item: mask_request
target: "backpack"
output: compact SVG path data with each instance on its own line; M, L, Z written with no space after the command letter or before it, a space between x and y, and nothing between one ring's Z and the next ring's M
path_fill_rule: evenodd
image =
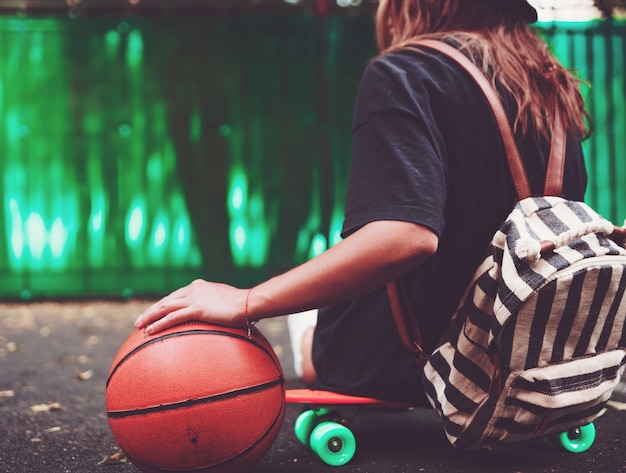
M600 414L623 374L626 362L626 270L625 230L614 226L584 203L560 198L566 135L557 115L543 197L531 197L525 173L506 114L497 94L482 72L464 55L441 41L425 40L418 44L440 51L458 62L481 87L494 112L502 137L519 200L492 240L487 255L477 270L454 315L444 338L436 350L426 358L419 348L419 340L412 345L418 360L424 360L424 388L430 402L442 419L448 440L456 447L469 450L492 449L539 438L589 424Z

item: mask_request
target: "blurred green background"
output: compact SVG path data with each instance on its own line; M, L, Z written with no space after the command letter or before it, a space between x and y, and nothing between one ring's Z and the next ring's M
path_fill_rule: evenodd
M0 13L0 299L159 295L199 277L247 286L321 253L339 239L350 153L352 109L358 80L368 60L375 52L371 7L321 9L307 2L286 8L210 8L143 10L70 8L65 6ZM590 176L587 202L620 225L626 216L626 83L625 78L626 26L622 21L595 21L571 23L549 22L536 25L561 60L593 85L584 90L596 130L585 146Z

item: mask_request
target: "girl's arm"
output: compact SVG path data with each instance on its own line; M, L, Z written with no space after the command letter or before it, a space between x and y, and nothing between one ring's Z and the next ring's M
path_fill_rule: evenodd
M195 320L233 326L244 326L247 318L251 321L325 306L346 301L370 292L401 276L433 255L437 249L438 239L433 231L417 224L401 221L383 220L369 223L319 256L287 272L266 281L250 289L239 289L229 285L198 280L173 292L148 308L137 319L135 325L139 328L146 328L147 333L153 333L183 322Z

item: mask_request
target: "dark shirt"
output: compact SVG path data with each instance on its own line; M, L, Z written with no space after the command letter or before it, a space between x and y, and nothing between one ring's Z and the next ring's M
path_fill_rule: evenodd
M439 247L435 256L402 277L421 328L425 350L430 352L436 347L474 272L483 258L493 235L513 207L516 196L494 117L480 89L455 62L437 52L422 53L408 50L376 58L367 66L360 83L354 113L352 157L343 231L344 238L373 220L396 220L412 222L431 228L439 237ZM392 316L385 287L349 302L320 309L313 348L313 359L318 375L318 387L348 393L427 405L421 386L421 372L412 356L402 345ZM543 188L549 144L530 133L525 136L516 135L533 194L540 195ZM583 200L587 179L580 141L568 138L562 196L572 200ZM505 97L504 104L512 124L515 113L514 104Z

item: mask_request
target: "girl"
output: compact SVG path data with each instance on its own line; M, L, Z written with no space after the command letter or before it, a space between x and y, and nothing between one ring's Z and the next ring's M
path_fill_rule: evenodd
M421 385L421 368L400 342L385 285L394 279L404 288L421 329L425 352L434 350L494 233L513 207L515 193L494 118L480 90L458 65L435 51L412 46L420 38L436 38L450 43L471 58L494 82L505 105L534 193L541 194L552 127L552 113L557 107L568 129L563 198L582 201L587 181L580 141L586 137L584 102L579 91L579 80L563 68L527 23L537 20L535 10L523 0L380 0L376 18L376 36L380 53L367 67L360 82L354 112L352 157L343 231L344 240L316 258L248 290L206 281L195 281L160 300L138 317L136 326L152 333L190 319L242 327L259 319L319 308L315 330L293 329L295 353L302 356L301 371L308 384L338 392L427 405Z

